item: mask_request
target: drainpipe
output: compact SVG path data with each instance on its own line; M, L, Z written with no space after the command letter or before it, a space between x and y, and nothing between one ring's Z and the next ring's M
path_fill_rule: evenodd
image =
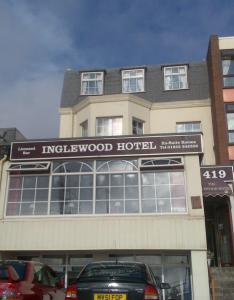
M1 185L2 173L2 168L3 164L7 159L7 155L3 155L5 156L0 160L0 183Z

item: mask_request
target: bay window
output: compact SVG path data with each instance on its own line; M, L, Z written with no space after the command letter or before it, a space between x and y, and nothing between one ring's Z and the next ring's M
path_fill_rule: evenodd
M53 215L111 214L164 213L184 213L187 211L184 173L182 158L177 158L169 159L165 158L161 159L136 159L84 160L56 161L52 163L52 167L49 174L29 174L23 171L17 173L10 170L6 212L6 216Z
M144 132L144 122L138 119L133 118L132 121L132 134L137 135L142 135Z
M96 120L96 136L113 136L122 135L122 117L98 117Z

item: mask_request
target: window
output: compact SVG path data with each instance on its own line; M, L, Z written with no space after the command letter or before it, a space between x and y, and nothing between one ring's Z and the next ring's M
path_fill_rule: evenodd
M29 162L26 162L22 163L11 163L11 164L8 169L8 171L28 171L32 172L33 171L38 172L38 170L44 170L49 172L50 162L41 162L33 163Z
M140 120L134 119L132 121L132 133L135 135L142 135L143 133L143 128L144 122Z
M138 175L137 160L130 161L122 160L114 160L112 161L98 161L97 164L96 187L96 196L95 213L109 214L114 213L139 213L139 203L138 180Z
M173 157L169 158L156 158L122 159L106 160L102 159L96 160L84 160L54 161L50 175L17 174L10 172L6 212L7 216L57 215L112 214L163 213L184 213L187 211L183 160L179 157Z
M228 132L228 142L230 143L234 143L234 104L227 104L226 107L227 126Z
M199 132L203 131L201 129L201 122L197 121L195 122L186 122L176 123L176 131L177 133L194 132Z
M51 192L50 215L76 214L93 214L93 161L75 161L73 162L65 162L61 164L54 164L53 174L52 177Z
M186 89L188 88L187 75L187 66L172 66L170 67L164 67L164 89L167 90L173 90Z
M222 61L223 79L224 88L225 87L234 87L234 58L232 57L228 57L230 58L224 58Z
M83 137L87 137L88 135L88 120L85 121L80 124L81 130L81 136Z
M9 185L8 192L7 215L46 215L48 208L48 202L49 180L49 175L36 175L38 176L30 175L11 175Z
M81 94L84 95L98 95L103 94L103 72L87 72L81 74Z
M99 136L111 136L122 135L122 117L101 117L96 119L96 135Z
M142 188L141 192L142 202L141 200L142 208L142 212L145 213L155 212L162 213L181 212L185 212L186 210L185 185L184 180L184 175L183 171L151 171L149 172L141 172L141 176Z
M130 93L143 92L144 90L144 69L134 69L132 70L123 70L122 73L122 92L125 93Z

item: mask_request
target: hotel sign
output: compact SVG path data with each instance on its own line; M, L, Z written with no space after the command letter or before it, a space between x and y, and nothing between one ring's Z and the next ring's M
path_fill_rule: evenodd
M206 167L201 167L201 174L202 184L203 196L229 195L233 192L228 184L229 183L233 184L233 167L231 166L204 166Z
M68 158L114 157L125 156L160 155L187 154L197 154L203 152L202 145L202 134L195 134L193 135L161 135L118 137L93 138L85 139L74 139L66 140L62 139L56 140L38 141L16 142L12 143L11 148L11 154L10 158L12 161L27 160L61 159Z

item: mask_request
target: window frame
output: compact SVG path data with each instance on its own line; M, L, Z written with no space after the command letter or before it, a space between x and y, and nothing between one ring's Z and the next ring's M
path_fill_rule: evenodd
M102 71L92 71L90 72L82 72L81 75L81 89L80 94L84 96L88 96L103 95L104 85L104 72ZM95 82L93 81L99 82L97 81L101 81L101 89L100 93L90 93L89 86L88 88L88 92L85 92L85 89L83 87L83 83L86 82ZM101 79L96 79L98 78L92 79L93 78L86 79L82 78L85 76L83 75L88 75L91 74L99 74L101 75Z
M139 68L135 69L125 69L121 71L122 79L122 93L126 94L137 93L145 92L145 69L143 68ZM143 80L143 86L142 90L136 91L138 90L134 91L125 91L124 88L124 80L128 80L133 79L138 80L136 79L140 79L142 78ZM136 71L142 71L142 75L140 76L134 75L136 76L130 77L132 76L127 77L124 77L124 73L127 72L133 72Z
M80 124L80 129L81 137L88 137L88 119L87 119L81 123ZM86 125L86 129L85 127Z
M135 135L143 135L144 133L145 121L141 120L137 118L133 117L132 120L132 134ZM137 124L140 124L141 122L142 126L142 133L137 133L139 132L135 133L133 132L134 130L133 122L137 122ZM138 126L136 128L138 131Z
M49 181L48 189L47 200L42 202L47 204L47 211L43 214L35 214L36 208L36 195L38 187L37 182L34 188L34 198L32 202L33 206L31 213L21 214L21 205L27 201L22 202L23 189L29 189L23 185L24 178L21 179L20 187L17 186L10 189L19 189L21 190L19 202L12 200L8 197L10 188L10 175L8 178L8 184L6 196L4 215L7 218L36 218L41 217L45 218L79 216L104 216L119 215L124 216L135 215L165 215L188 214L188 202L186 177L186 173L183 166L184 162L182 157L170 157L161 159L176 160L174 164L160 164L160 159L160 158L144 158L140 157L136 158L120 158L116 159L97 159L87 160L87 165L85 161L77 160L80 164L85 164L90 168L90 171L81 168L76 171L70 168L66 169L61 168L62 165L71 164L71 160L61 161L56 161L56 165L52 166L50 174L46 175ZM172 185L179 184L175 182L171 184L171 173L179 172L183 174L183 186L184 192L183 196L170 196L170 210L166 211L143 211L142 206L144 201L142 191L143 187L149 183L143 183L143 174L151 172L155 179L160 177L158 173L167 173L169 179L168 184L170 192L174 189ZM76 201L87 201L83 199L65 200L65 191L71 187L66 178L71 175L76 175L79 177L82 175L92 175L92 186L87 187L93 189L92 198L87 200L92 201L92 213L89 207L87 212L80 213L80 209L76 209L66 212L66 203ZM102 188L102 185L97 185L97 175L104 175L109 177L108 185L110 194L112 187L123 189L123 198L111 198L109 193L109 201L123 201L123 211L119 212L111 212L109 207L107 212L100 212L96 211L97 197L97 188ZM54 201L61 202L60 200L52 200L52 190L57 187L52 185L53 177L59 175L64 176L65 180L65 186L58 187L64 189L63 210L56 213L52 213L51 206ZM18 213L8 215L7 212L8 203L14 203L19 204ZM111 184L110 178L117 174L123 175L123 183ZM173 210L178 206L172 200L179 197L184 204L183 210L179 211ZM157 160L159 164L150 166L143 166L142 163L145 160ZM127 183L126 179L129 173L135 174L137 183L130 181ZM125 207L126 201L138 201L136 208L129 206L128 209ZM39 177L45 174L21 174L15 175L14 172L11 176L19 176L23 177L27 176ZM127 194L131 197L126 196L127 189L131 190L131 186L137 188L137 194ZM157 196L152 194L151 198L157 203L163 196ZM126 165L121 165L119 170L118 161L122 161ZM102 167L108 161L108 169ZM157 189L157 183L154 188L152 185L152 189ZM99 200L104 202L104 198ZM107 186L104 183L103 187ZM8 202L9 198L12 201Z
M222 57L222 62L221 60L222 66L222 70L223 84L223 88L227 89L234 88L234 70L233 73L228 74L224 74L224 69L223 62L226 61L233 61L233 65L234 63L234 56L226 56ZM233 78L233 84L231 85L225 85L225 78Z
M234 134L234 129L229 129L228 116L229 114L233 114L234 115L234 102L229 102L231 103L227 103L225 106L226 120L227 135L228 141L229 146L230 145L233 145L234 143L234 139L232 143L231 141L230 143L229 134ZM233 107L231 107L232 105Z
M189 133L187 132L193 133L202 132L202 122L200 121L186 121L184 122L176 122L176 133ZM189 125L192 125L192 128L195 124L199 124L200 125L199 128L200 126L199 130L185 130L186 127L184 126ZM178 130L177 126L179 125L183 125L184 127L184 130L182 131L178 131Z
M95 136L119 136L123 134L123 116L113 116L109 117L109 116L107 117L96 117L95 128ZM103 127L105 132L106 126L105 128L105 124L103 125L98 125L98 120L102 120L101 119L105 122L105 120L106 120L110 121L111 119L111 134L99 134L98 132L98 128ZM116 119L120 119L121 121L121 133L115 134L113 132L113 120ZM108 130L109 132L109 129Z
M164 66L163 69L163 83L164 91L169 91L184 90L189 89L188 76L188 65L174 65L170 66ZM182 75L180 76L185 76L186 80L186 82L185 87L173 88L167 88L166 81L166 77L170 77L174 75L178 75L176 76ZM181 68L182 66L185 70L184 73L178 73L180 72L174 73L172 71L172 69L175 68ZM170 74L166 74L167 69L168 70L171 69L171 73Z

